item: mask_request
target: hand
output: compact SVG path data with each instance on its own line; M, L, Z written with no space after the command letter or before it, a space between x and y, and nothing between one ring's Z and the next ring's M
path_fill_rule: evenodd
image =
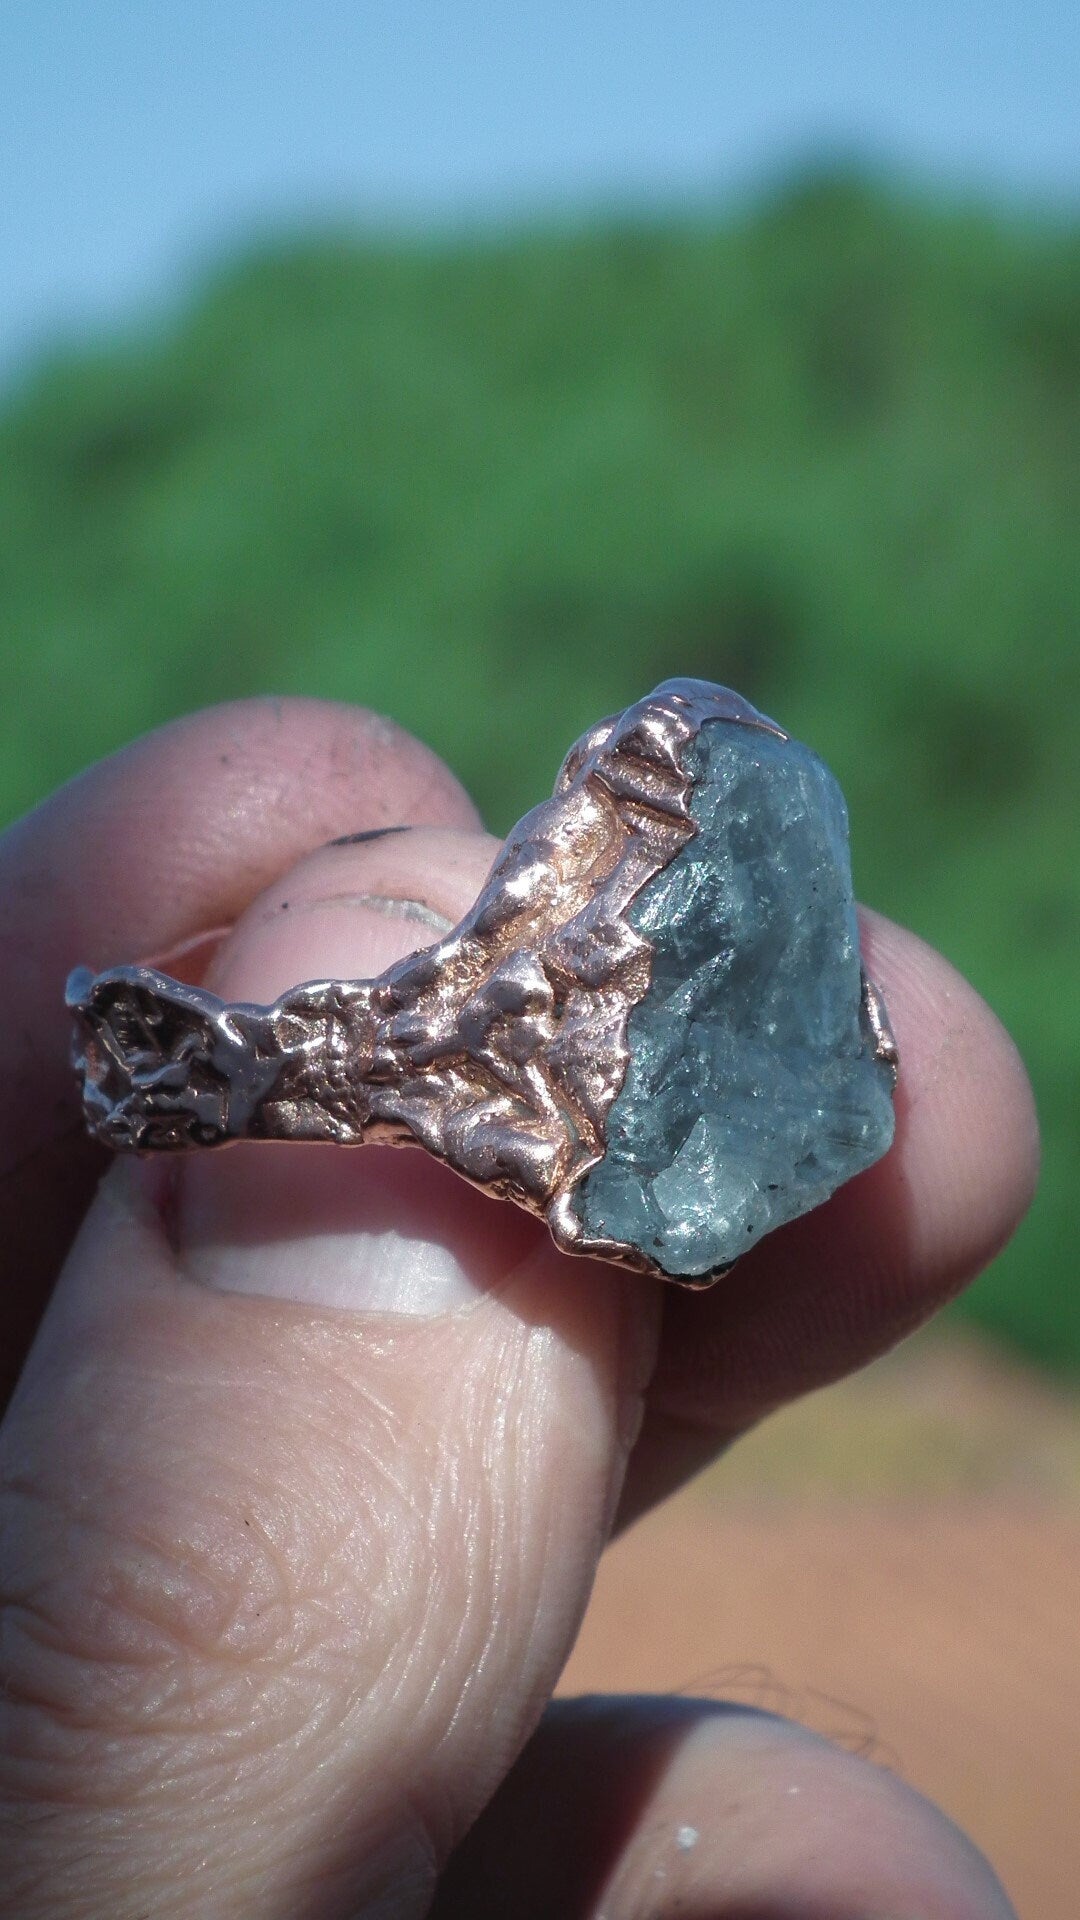
M479 1194L418 1151L244 1145L179 1161L116 1162L91 1198L103 1161L80 1133L61 995L67 967L150 957L174 972L214 957L207 982L226 997L265 1000L307 977L370 974L456 920L478 891L495 849L451 775L415 742L361 712L313 703L259 702L209 711L150 736L63 790L4 837L0 981L8 1050L0 1098L2 1336L12 1372L51 1293L3 1428L5 1915L27 1920L181 1915L296 1920L367 1916L752 1916L754 1920L991 1919L1010 1910L989 1869L943 1818L892 1777L769 1715L686 1700L549 1703L612 1526L662 1497L771 1408L866 1361L915 1325L993 1255L1025 1208L1034 1180L1037 1138L1027 1082L1010 1041L971 989L918 939L871 915L863 927L869 968L884 990L902 1055L895 1150L824 1208L768 1239L710 1294L695 1297L560 1255L528 1216Z

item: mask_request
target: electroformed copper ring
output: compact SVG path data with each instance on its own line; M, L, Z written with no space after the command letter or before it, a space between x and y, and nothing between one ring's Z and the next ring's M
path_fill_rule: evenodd
M107 1147L141 1152L220 1146L241 1139L419 1144L487 1193L516 1202L544 1218L564 1253L595 1256L700 1287L732 1263L709 1250L719 1244L704 1222L704 1271L688 1271L697 1256L669 1255L680 1234L607 1232L582 1202L590 1176L605 1161L616 1100L628 1082L636 1026L633 1021L651 988L657 938L642 930L640 904L702 829L695 810L702 730L723 722L723 741L778 767L788 735L732 691L694 680L670 680L626 711L591 728L568 752L551 799L534 809L509 834L480 895L454 932L392 966L375 980L317 980L288 990L271 1007L228 1003L151 968L121 965L94 976L83 967L71 973L66 997L75 1019L74 1063L82 1076L88 1128ZM845 1037L834 1049L888 1083L890 1123L865 1143L861 1165L878 1156L890 1134L897 1054L879 994L841 931L843 977L855 982ZM685 1113L686 1137L667 1144L678 1154L698 1134L721 1125L725 1103L711 1084L696 1116L687 1047L671 1056L670 998L665 1002L667 1077L654 1090ZM737 945L714 905L716 959ZM822 1197L797 1165L795 1203ZM637 1145L620 1139L627 1180L634 1174ZM782 927L769 948L783 965ZM660 1188L642 1185L646 1212ZM826 1073L810 1063L807 1086ZM687 1035L705 1031L696 1014Z

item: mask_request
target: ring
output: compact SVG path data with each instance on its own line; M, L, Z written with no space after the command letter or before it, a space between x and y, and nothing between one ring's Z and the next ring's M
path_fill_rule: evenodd
M218 1146L240 1139L419 1144L486 1193L515 1202L545 1219L558 1248L696 1287L711 1284L766 1233L808 1211L886 1152L892 1140L897 1054L881 996L861 967L843 795L825 764L734 692L699 680L667 680L645 699L590 729L567 754L552 796L511 831L476 902L453 932L371 980L325 980L292 987L271 1006L232 1004L145 966L74 970L67 984L87 1126L109 1148L143 1151Z

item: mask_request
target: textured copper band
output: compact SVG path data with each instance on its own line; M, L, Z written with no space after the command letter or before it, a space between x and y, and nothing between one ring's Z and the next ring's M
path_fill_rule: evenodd
M528 814L509 836L477 901L453 933L368 981L320 981L292 988L270 1007L232 1004L145 967L118 967L96 976L79 968L68 982L68 1003L76 1017L75 1063L83 1076L90 1131L110 1147L141 1150L215 1146L239 1139L419 1143L481 1188L543 1215L563 1251L598 1255L643 1272L660 1271L638 1249L587 1235L569 1203L576 1186L604 1154L606 1116L627 1072L627 1018L649 984L650 948L626 919L629 904L695 832L683 750L707 720L725 719L787 737L735 693L695 681L668 681L649 698L592 728L569 752L551 798ZM881 1058L896 1059L881 1000L864 976L864 1000Z

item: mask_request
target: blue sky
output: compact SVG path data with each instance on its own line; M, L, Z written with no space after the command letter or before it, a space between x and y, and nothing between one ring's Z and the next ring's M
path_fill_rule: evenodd
M105 323L170 294L201 261L257 228L314 216L440 222L714 195L719 202L812 153L855 153L949 188L1073 210L1080 207L1080 4L1074 0L720 0L191 0L9 0L0 7L0 364L9 367L59 332Z

